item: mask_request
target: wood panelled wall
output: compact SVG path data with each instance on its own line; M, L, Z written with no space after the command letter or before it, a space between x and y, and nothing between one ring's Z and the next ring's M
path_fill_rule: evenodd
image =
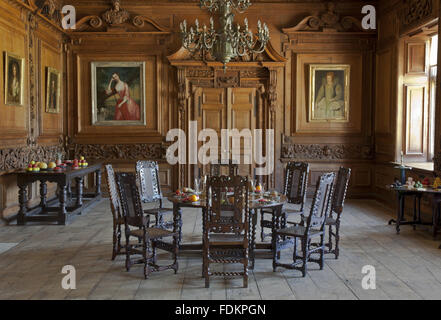
M423 36L426 27L436 27L439 7L439 1L426 0L422 1L409 1L391 0L380 2L379 8L377 52L376 61L377 66L375 116L375 152L376 156L374 185L376 198L389 205L395 206L395 195L385 187L399 177L399 173L392 162L399 161L402 150L406 162L431 161L427 156L428 143L422 132L427 129L429 108L428 103L429 89L428 82L429 72L427 56L428 45L427 38ZM409 174L419 181L425 176L430 177L435 174L431 171L420 169L414 169ZM429 199L424 199L423 204L426 212L431 213ZM436 134L439 135L439 126L435 126ZM439 150L439 146L435 145L435 152ZM413 134L406 134L410 129ZM410 10L415 13L410 15ZM413 118L411 126L410 118Z
M60 73L64 84L65 57L62 32L56 27L42 14L40 9L31 2L18 3L14 1L0 0L0 53L2 57L0 65L0 206L0 217L7 218L15 215L18 210L18 192L15 176L10 173L13 169L25 167L30 160L43 161L54 160L59 152L64 152L64 128L63 123L65 90L61 87L60 112L56 114L45 112L46 80L46 67L56 68ZM24 58L24 83L23 88L24 102L23 106L15 106L5 105L4 78L4 56L5 52ZM39 201L38 186L34 185L30 190L30 206ZM53 195L55 186L49 186L49 195Z
M13 5L17 0L0 0L0 48L26 57L25 107L4 106L0 95L0 162L0 208L3 218L16 211L17 194L13 175L8 174L9 170L22 165L31 157L50 158L64 146L70 157L83 155L91 159L105 160L114 164L118 170L133 170L136 159L154 159L160 161L161 179L165 192L176 188L179 179L177 169L167 164L164 158L167 145L165 137L169 129L178 127L182 114L182 103L186 104L188 92L183 92L181 75L167 58L180 50L179 23L185 19L191 24L197 17L201 23L208 23L209 13L199 8L197 0L163 1L122 0L121 4L130 14L130 19L120 28L110 28L99 17L112 6L109 0L71 0L76 9L78 25L76 30L66 32L56 27L28 2L23 5ZM394 0L374 2L379 12L378 35L360 30L361 11L364 1L335 1L336 7L327 7L327 1L287 1L255 0L246 14L236 14L236 20L241 23L246 16L254 30L259 19L267 23L271 33L271 47L286 59L284 66L270 71L271 91L262 93L272 110L275 138L276 188L282 189L284 163L289 160L303 160L312 163L310 182L311 187L322 172L336 170L341 165L353 168L350 192L352 196L377 197L390 202L390 195L385 192L384 186L392 181L395 174L388 163L395 160L402 144L398 118L403 116L404 85L399 83L403 62L399 57L400 50L404 50L401 35L422 21L432 21L437 15L438 1L433 1L431 12L416 18L409 14L407 19L399 18L408 1ZM118 127L91 126L91 73L90 65L91 61L142 61L146 63L146 125ZM343 123L312 123L307 121L309 77L307 65L318 63L337 63L351 65L350 121ZM48 65L59 69L63 74L62 107L59 114L49 114L44 111L45 69ZM419 43L415 44L408 42L408 52L416 56L414 65L409 66L410 72L418 70ZM408 86L409 96L417 99L425 94L420 87ZM407 141L412 152L419 148L415 141ZM239 62L234 68L240 68Z
M137 29L129 23L124 26L130 33L123 34L107 29L105 25L94 28L89 24L70 34L71 40L68 53L69 103L68 109L69 119L68 137L71 153L84 154L90 158L108 158L121 170L133 169L134 160L140 158L153 158L160 160L162 176L166 178L163 187L169 190L175 188L178 182L177 169L166 164L163 158L165 150L164 138L168 129L178 127L178 101L179 85L175 69L164 59L180 50L179 23L185 19L192 24L197 17L201 23L208 23L209 17L208 11L198 8L198 1L123 1L122 5L131 15L147 17L162 27L158 28L146 22L143 29ZM302 156L302 160L313 162L311 186L321 172L337 169L341 165L354 167L353 194L361 195L372 194L372 177L373 141L372 137L373 77L375 33L367 36L353 32L350 42L343 40L352 30L345 30L340 37L332 28L319 29L301 36L299 41L293 41L283 29L296 26L309 16L316 15L320 17L326 13L334 14L340 24L342 17L351 16L356 20L361 18L362 2L338 2L336 8L328 11L327 2L305 1L290 1L286 3L256 0L245 15L237 14L236 18L239 23L247 16L251 27L255 28L258 19L266 22L270 27L272 48L287 58L286 65L275 73L275 93L276 100L275 107L275 184L278 189L282 188L284 163L293 157L283 151L287 148L309 148ZM94 127L90 125L90 64L91 60L140 60L148 62L152 73L147 83L151 95L147 104L147 127ZM343 63L352 65L351 118L349 123L313 126L307 123L304 118L307 108L307 82L303 71L305 65L310 63ZM92 21L111 7L109 1L94 1L92 6L89 1L75 0L78 18ZM133 143L139 143L151 146L151 152L143 152ZM324 144L332 145L329 151ZM361 35L362 40L357 40L357 35Z

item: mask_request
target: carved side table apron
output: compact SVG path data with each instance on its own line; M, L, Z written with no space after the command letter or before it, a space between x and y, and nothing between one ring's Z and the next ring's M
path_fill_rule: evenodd
M68 220L69 215L81 214L84 209L101 200L101 171L102 163L95 163L85 168L76 170L69 167L65 170L61 171L42 171L37 173L27 172L23 170L16 172L17 178L17 184L19 188L19 200L20 208L17 219L17 225L23 225L29 222L55 222L60 225L65 225ZM29 209L27 205L28 199L28 185L37 181L40 181L40 203L37 207ZM95 182L96 186L95 193L87 194L83 194L83 187L84 177L95 172ZM57 195L58 193L58 199L47 200L47 182L53 182L58 184ZM76 180L76 193L68 198L68 192L70 192L70 182ZM50 206L53 202L57 206Z

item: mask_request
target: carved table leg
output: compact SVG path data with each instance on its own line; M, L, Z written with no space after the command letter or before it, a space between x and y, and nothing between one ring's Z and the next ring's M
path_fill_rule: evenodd
M439 205L439 201L438 197L434 197L432 201L432 224L433 222L432 230L432 234L435 239L437 234L438 221Z
M27 192L28 188L27 184L21 184L17 187L19 187L19 202L20 208L17 219L17 224L20 225L24 225L26 221L27 205L27 200L28 202L27 196Z
M67 186L65 185L59 185L59 203L58 224L63 225L65 225L67 220L67 212L66 208L67 196Z
M250 214L253 211L255 211L254 212L251 217L251 222L252 220L251 226L251 230L252 230L251 234L250 253L250 270L254 270L255 262L256 239L256 227L257 223L258 209L250 210Z
M83 177L77 177L76 179L75 177L76 183L76 190L77 194L76 205L79 207L83 205Z
M173 205L173 232L175 233L179 233L178 242L178 246L180 246L182 241L182 211L179 205L175 203Z
M42 209L42 213L44 212L47 206L47 198L46 200L47 192L47 183L44 181L40 181L40 206Z

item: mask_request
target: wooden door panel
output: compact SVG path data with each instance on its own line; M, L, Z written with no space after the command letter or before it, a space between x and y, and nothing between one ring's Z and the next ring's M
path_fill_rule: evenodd
M423 155L425 151L425 116L425 86L406 86L406 124L407 128L406 141L406 155Z
M252 136L254 133L254 129L256 128L255 99L256 90L253 88L235 88L229 89L231 97L229 109L230 121L231 125L230 129L236 129L240 132L245 129L249 129ZM254 166L253 164L249 165L243 163L252 163L253 157L253 143L252 139L246 143L242 137L241 140L241 165L239 165L239 175L252 176Z

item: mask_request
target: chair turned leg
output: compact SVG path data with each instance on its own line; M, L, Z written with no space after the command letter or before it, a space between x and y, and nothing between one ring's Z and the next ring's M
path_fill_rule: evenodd
M307 253L308 240L309 239L305 238L301 240L302 242L302 255L303 253L302 260L302 276L305 277L306 277L307 267L307 259L308 251Z
M264 242L265 238L264 225L263 227L264 221L264 213L261 209L261 219L260 223L261 227L261 241Z
M149 278L150 271L148 257L148 249L149 251L147 240L145 236L142 238L143 246L143 250L144 268L144 278L147 279Z
M338 259L339 255L339 247L340 237L339 233L340 229L340 221L337 221L336 225L335 236L335 247L334 251L335 255L335 259Z
M324 232L321 236L320 243L320 248L321 246L320 253L320 258L319 262L320 270L323 270L324 266L324 260L325 242L325 236Z
M244 260L244 269L243 286L244 288L248 288L248 249L247 251L246 256Z
M331 225L333 224L329 225L328 230L328 236L329 238L327 246L328 247L328 251L331 252L332 252L333 248L333 225Z
M294 241L293 256L293 263L295 264L297 261L297 239L298 238L294 237Z
M177 257L178 259L178 249L179 251L178 244L178 235L174 235L173 238L173 253L174 267L175 265L174 270L175 274L177 274L178 270L179 267Z
M273 233L272 238L272 244L273 262L273 272L277 271L276 270L277 265L278 261L278 258L280 255L278 244L278 235L275 233Z
M153 264L156 264L157 260L157 254L156 241L152 241L152 246L151 244L152 252L152 260Z
M114 223L113 230L113 244L112 257L111 259L112 261L115 260L116 257L118 252L118 238L116 225Z
M125 263L127 272L128 271L130 271L131 264L130 257L130 249L129 236L126 236L126 261Z

